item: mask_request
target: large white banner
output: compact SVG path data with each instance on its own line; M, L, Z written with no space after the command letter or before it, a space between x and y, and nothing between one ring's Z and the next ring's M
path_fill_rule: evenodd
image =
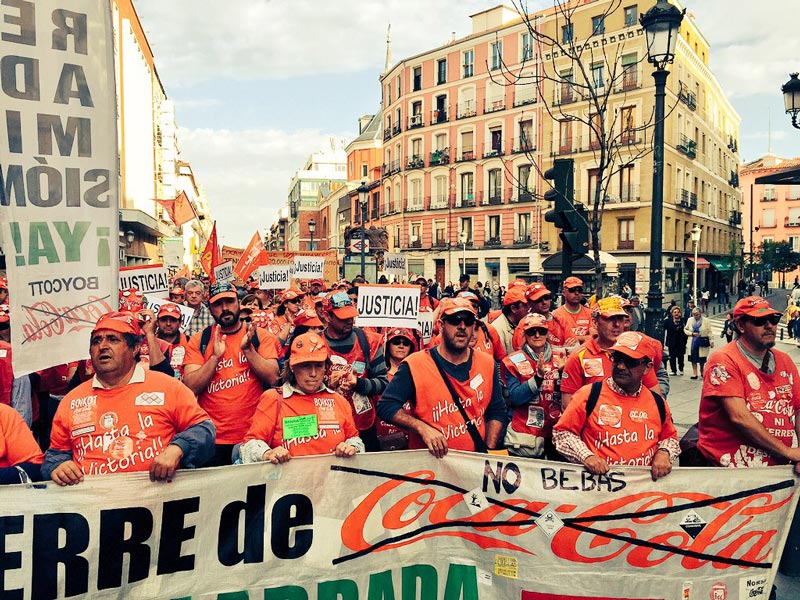
M163 295L168 293L169 289L169 274L167 268L161 264L156 264L152 265L143 265L119 268L119 290L126 290L132 287L137 289L142 295L155 294Z
M0 2L0 69L2 108L0 144L0 239L7 261L10 294L14 370L17 376L87 356L89 332L99 316L117 306L118 216L117 128L110 2L106 0L60 0L56 2Z
M361 327L395 327L418 328L417 318L419 313L420 291L419 286L411 285L388 285L367 284L358 286L358 303L357 307L359 315L355 323Z
M350 600L404 598L425 600L688 599L766 600L798 497L790 467L748 469L746 475L730 469L677 469L654 484L647 468L624 467L597 477L575 465L455 452L438 461L425 450L355 456L349 460L330 457L297 458L284 465L261 464L179 472L171 483L152 483L145 474L93 476L75 486L4 486L0 490L1 596L18 598L216 598L216 594L239 592L233 598Z

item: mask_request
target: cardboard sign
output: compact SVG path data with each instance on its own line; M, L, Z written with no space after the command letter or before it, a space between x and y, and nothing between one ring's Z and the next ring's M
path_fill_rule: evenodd
M290 287L292 278L293 266L288 263L283 265L268 265L259 267L258 271L259 285L259 289L265 290L270 289L276 289L281 290Z
M229 282L234 280L234 264L230 261L226 261L214 267L214 275L217 282Z
M132 287L137 288L143 295L154 294L158 295L167 294L169 290L169 276L167 268L160 264L154 265L146 265L120 268L119 273L119 290L125 290Z
M325 259L321 257L301 255L295 255L294 260L294 279L322 279L324 275Z
M395 254L393 253L384 253L384 272L388 275L395 275L404 279L407 275L407 255L400 253Z
M178 304L181 314L181 322L179 328L180 331L185 333L186 329L190 323L194 315L194 309L181 304ZM157 318L159 309L162 305L170 303L175 304L174 302L165 298L156 298L148 297L144 307L153 310Z
M357 326L390 327L400 327L417 328L420 297L420 287L411 285L359 285L358 290L358 309L359 315L356 322Z
M423 340L425 345L429 343L433 335L434 321L434 312L420 312L418 316L417 323L418 323L417 327Z

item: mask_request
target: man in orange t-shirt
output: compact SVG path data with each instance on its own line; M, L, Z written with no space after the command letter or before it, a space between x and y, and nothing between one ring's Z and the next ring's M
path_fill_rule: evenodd
M201 467L213 454L215 428L208 415L198 405L193 393L178 380L161 373L143 368L136 360L142 340L138 319L130 311L106 313L98 319L90 338L90 358L95 375L92 380L84 382L66 395L60 403L52 424L51 443L41 469L43 479L51 479L60 485L73 485L82 481L84 476L148 470L152 481L172 479L178 467Z
M565 338L563 345L571 351L576 347L590 339L591 335L592 318L590 309L582 304L584 294L583 281L577 277L571 276L565 280L562 289L565 303L553 312L553 317L558 324Z
M266 330L240 321L240 307L236 290L231 283L220 282L210 288L209 309L216 324L193 335L188 343L184 363L184 383L196 394L200 406L208 412L217 429L216 452L208 466L231 465L233 447L242 440L247 431L264 388L274 385L278 377L278 343L276 338Z
M19 413L9 406L0 404L0 484L9 484L24 483L31 480L36 481L40 480L40 467L44 457L30 430L25 423Z
M671 465L680 452L678 438L667 404L642 384L642 377L653 367L652 348L643 335L637 332L623 332L610 349L612 368L610 376L601 381L583 387L575 393L573 399L553 429L553 440L559 453L572 462L582 464L593 474L606 474L610 469L610 465L629 465L650 466L653 481L671 472ZM599 390L592 390L596 386L600 386Z

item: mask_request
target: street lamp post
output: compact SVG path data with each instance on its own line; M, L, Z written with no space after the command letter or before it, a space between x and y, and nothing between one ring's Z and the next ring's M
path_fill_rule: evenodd
M466 274L466 246L468 239L468 235L466 230L462 230L459 234L459 241L462 245L462 266L461 275Z
M693 300L695 307L698 307L697 283L698 273L698 253L699 243L701 236L702 229L697 225L695 224L691 231L691 237L694 248L694 262L693 285Z
M316 223L314 219L311 219L308 223L308 227L310 235L310 248L309 248L312 252L314 249L314 236Z
M740 261L741 265L740 274L740 279L739 290L742 286L741 282L744 280L745 274L745 254L744 250L746 245L743 237L739 244L740 246ZM744 297L740 295L739 298Z
M797 116L800 111L800 79L798 79L798 73L790 73L790 80L785 83L781 88L783 93L786 113L791 115L792 126L800 130L800 125L797 121Z
M646 312L645 328L647 335L659 340L663 339L662 244L663 193L665 89L667 78L669 74L665 67L673 62L678 33L685 9L682 11L664 0L659 0L639 20L646 33L648 60L655 68L653 75L655 83L655 115L653 144L654 154L651 217L651 236L648 301Z
M365 225L369 192L369 188L363 180L357 190L361 212L361 273L362 277L366 278L365 270L365 246L366 242L365 229Z

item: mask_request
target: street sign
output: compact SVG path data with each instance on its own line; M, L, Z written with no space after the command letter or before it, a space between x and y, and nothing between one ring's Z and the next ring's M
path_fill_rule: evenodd
M362 253L362 243L363 245L363 250L365 253L370 251L369 238L364 240L351 240L350 251L353 253Z

